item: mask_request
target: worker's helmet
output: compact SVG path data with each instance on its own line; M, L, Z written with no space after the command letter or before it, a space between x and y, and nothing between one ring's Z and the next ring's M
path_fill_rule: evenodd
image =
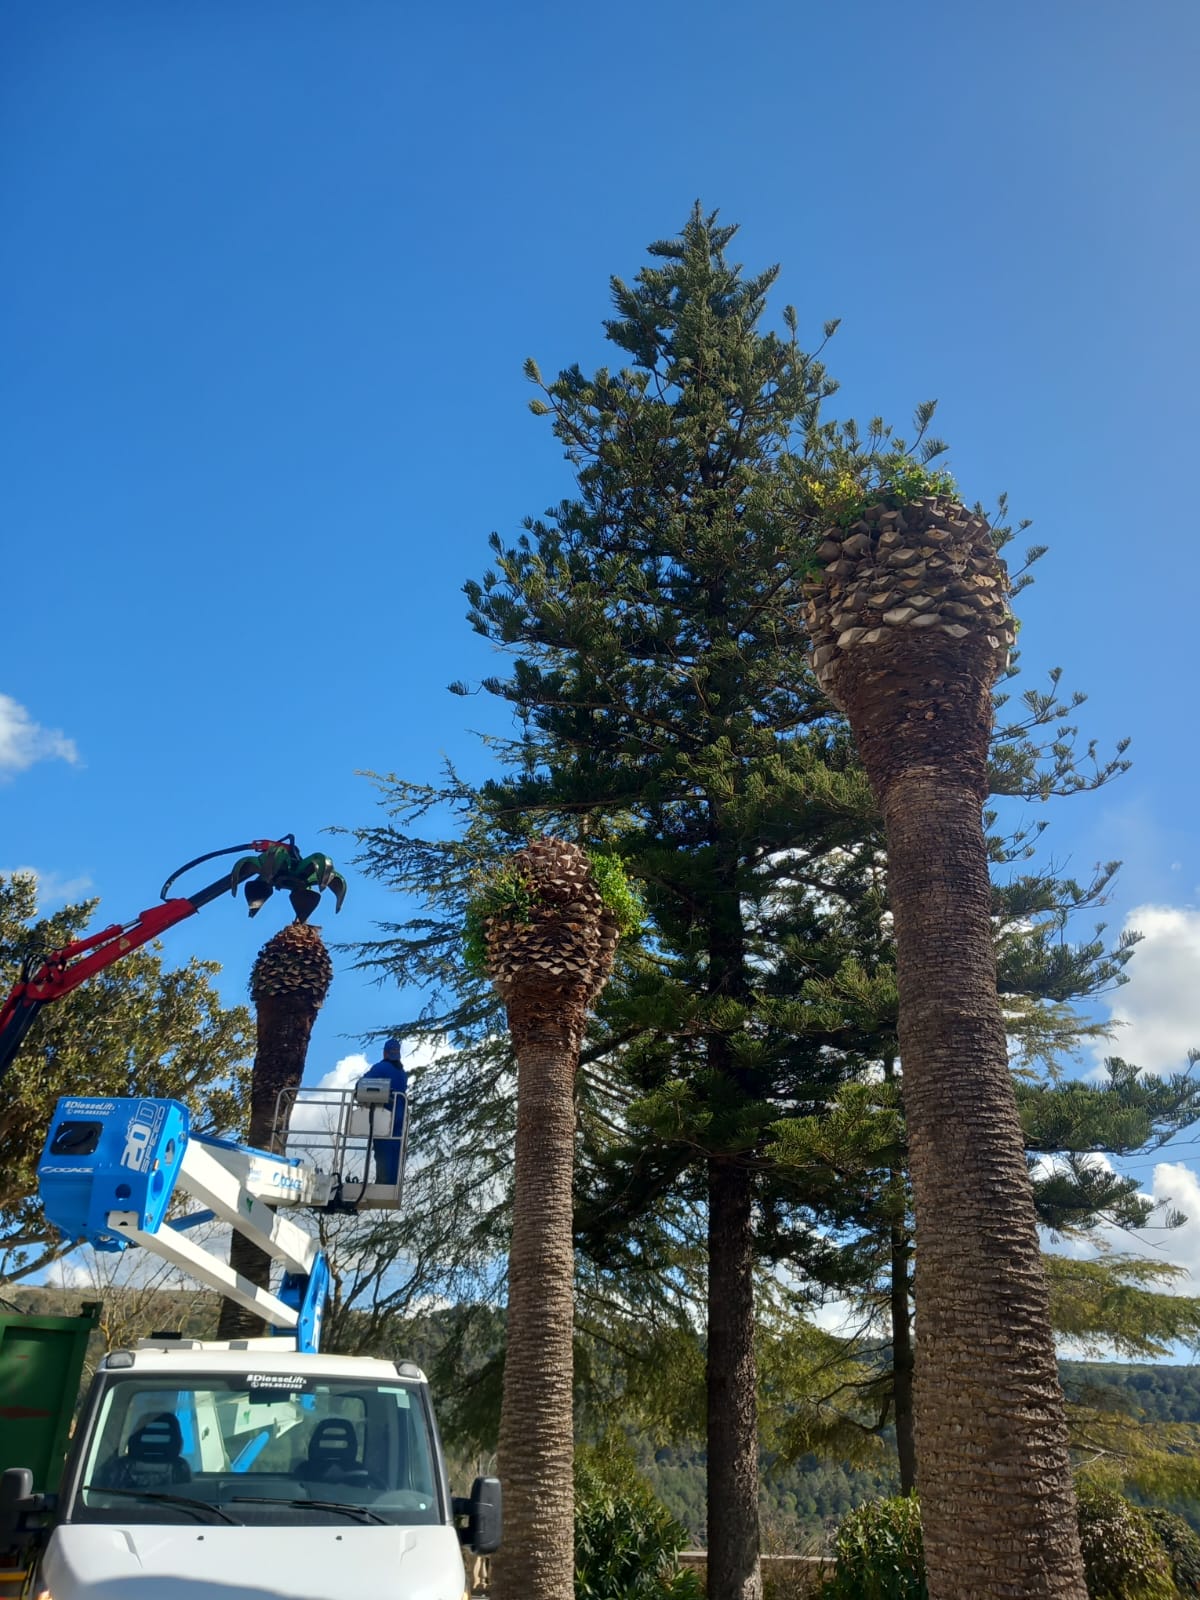
M401 1062L401 1041L395 1037L391 1037L385 1043L383 1049L383 1060Z

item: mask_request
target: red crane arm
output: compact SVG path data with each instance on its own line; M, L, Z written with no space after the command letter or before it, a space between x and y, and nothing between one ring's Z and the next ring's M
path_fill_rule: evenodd
M145 910L129 923L112 925L86 938L69 943L48 955L34 973L18 985L13 995L22 994L43 1002L60 998L128 952L145 944L172 926L196 912L197 907L187 898L177 898ZM4 1014L0 1012L0 1033L3 1028Z
M212 852L196 858L174 873L163 887L164 902L151 907L126 924L114 924L94 934L25 962L20 979L0 1008L0 1078L7 1070L41 1007L60 998L132 950L138 948L248 879L265 880L261 895L251 905L251 915L276 883L292 886L309 880L295 875L309 872L309 863L326 862L326 857L301 859L291 835L282 840L262 839ZM255 851L220 878L187 897L164 898L171 885L182 873L203 862L244 849ZM320 887L336 876L330 862ZM344 880L337 876L341 894L345 892Z
M0 1077L7 1068L42 1006L64 995L135 948L145 944L199 909L190 899L176 898L143 911L130 923L112 925L86 938L71 942L49 953L37 967L22 976L0 1009Z

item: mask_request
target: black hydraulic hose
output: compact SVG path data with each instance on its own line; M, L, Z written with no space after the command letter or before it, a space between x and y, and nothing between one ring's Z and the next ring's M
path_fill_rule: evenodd
M375 1136L374 1118L379 1107L375 1105L368 1106L368 1133L366 1149L364 1159L364 1172L357 1201L353 1202L356 1206L361 1205L366 1189L370 1180L369 1174Z
M181 876L200 864L219 857L241 851L253 851L255 841L245 843L216 850L200 855L186 863L171 874L165 882L160 892L160 899L166 900L171 886ZM289 845L294 851L295 847L295 835L290 833L277 842Z
M374 1116L379 1107L373 1105L366 1107L368 1114L368 1132L366 1149L364 1157L364 1172L359 1187L359 1195L355 1198L348 1198L346 1194L347 1180L338 1173L334 1199L327 1209L339 1211L356 1211L363 1201L369 1180L370 1166L375 1136L374 1127Z

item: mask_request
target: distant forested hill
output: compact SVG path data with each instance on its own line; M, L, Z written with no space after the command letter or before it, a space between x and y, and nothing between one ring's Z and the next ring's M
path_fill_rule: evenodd
M874 1469L856 1469L816 1456L805 1456L789 1467L762 1457L761 1503L765 1551L780 1553L816 1549L843 1514L863 1501L896 1492L899 1483L889 1440ZM1146 1422L1200 1422L1200 1366L1131 1365L1099 1362L1062 1362L1059 1367L1067 1397L1102 1404L1107 1399L1114 1407L1131 1411ZM643 1448L638 1452L642 1468L667 1506L698 1543L704 1543L705 1458L703 1452ZM1200 1531L1200 1505L1184 1501L1170 1506Z
M1060 1373L1068 1399L1081 1399L1086 1393L1111 1394L1114 1403L1139 1409L1143 1421L1200 1423L1200 1366L1131 1365L1099 1362L1061 1362Z

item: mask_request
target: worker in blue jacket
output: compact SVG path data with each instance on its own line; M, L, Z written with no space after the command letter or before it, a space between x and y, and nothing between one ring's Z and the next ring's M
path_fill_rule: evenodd
M373 1123L376 1183L393 1186L398 1182L409 1078L409 1074L402 1064L400 1040L394 1037L385 1042L382 1059L367 1070L363 1079L387 1081L394 1106L389 1129L389 1113L381 1108L370 1113Z

